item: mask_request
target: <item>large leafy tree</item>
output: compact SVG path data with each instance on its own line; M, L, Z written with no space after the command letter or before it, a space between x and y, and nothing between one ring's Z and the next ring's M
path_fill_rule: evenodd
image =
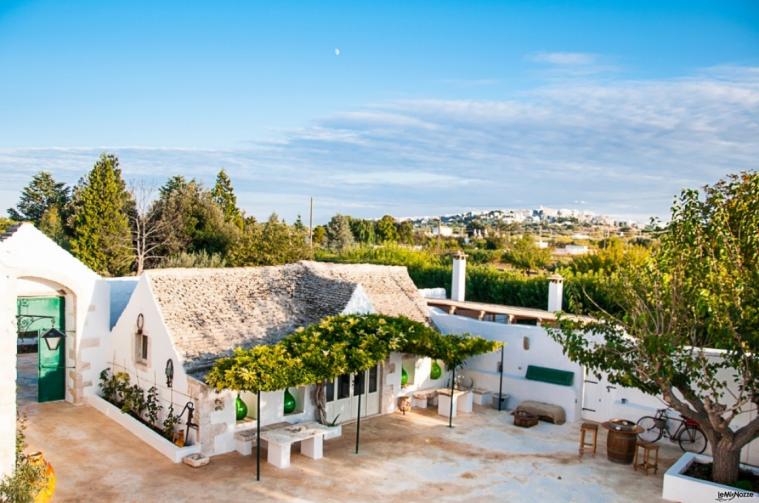
M175 176L168 180L159 191L159 197L153 209L154 217L162 221L163 230L160 234L161 247L159 251L162 256L171 256L184 252L196 253L202 251L212 254L226 255L238 237L239 230L235 224L227 221L221 208L214 200L211 193L195 180L187 180L181 176Z
M71 250L81 261L99 273L106 275L122 275L128 273L132 265L131 236L128 214L132 211L133 202L126 188L116 156L103 153L90 172L82 178L74 190L71 206L73 211L68 222L72 229Z
M396 242L398 238L396 223L395 219L390 215L385 215L376 223L376 232L377 240L383 243L392 242Z
M350 225L353 236L356 241L363 244L375 244L375 223L371 220L356 218L350 218Z
M413 244L414 240L414 232L413 223L409 220L404 220L398 224L397 229L398 242L405 244Z
M231 265L238 266L265 265L275 265L295 262L311 258L311 251L306 240L306 231L304 227L289 226L273 213L265 223L259 224L253 218L246 219L242 234L230 252L229 259Z
M551 259L551 254L549 249L542 249L536 244L534 236L530 234L525 234L520 238L506 251L503 258L508 262L519 267L529 270L547 267Z
M623 314L618 317L599 312L597 321L582 323L565 321L551 333L564 347L569 357L596 372L607 372L610 382L660 395L667 404L682 415L696 421L706 434L713 453L712 479L718 483L733 484L738 479L741 448L759 436L759 417L750 418L748 411L759 406L759 227L759 172L751 172L731 176L701 191L685 190L675 202L670 223L661 237L661 244L643 266L622 268L616 295ZM719 353L707 349L718 348Z
M15 221L29 221L38 226L46 211L55 208L61 214L69 201L70 189L62 182L57 182L49 172L41 171L33 176L29 184L23 189L18 203L15 208L8 209L9 216Z

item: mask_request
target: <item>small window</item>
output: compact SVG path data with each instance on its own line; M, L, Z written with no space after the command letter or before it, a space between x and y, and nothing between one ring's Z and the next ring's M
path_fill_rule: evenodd
M326 383L326 401L331 403L334 399L334 380L331 380Z
M369 370L369 387L368 392L373 393L377 391L378 387L378 367L376 366Z
M146 364L146 366L149 362L149 340L147 335L143 334L136 334L135 343L135 360L137 363Z
M338 377L338 382L337 399L342 399L350 397L350 374L344 374Z

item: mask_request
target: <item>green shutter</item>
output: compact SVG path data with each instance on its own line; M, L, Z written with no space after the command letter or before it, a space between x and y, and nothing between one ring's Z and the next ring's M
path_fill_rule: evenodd
M545 382L565 386L572 386L573 382L574 374L573 372L544 367L530 365L527 369L526 379Z

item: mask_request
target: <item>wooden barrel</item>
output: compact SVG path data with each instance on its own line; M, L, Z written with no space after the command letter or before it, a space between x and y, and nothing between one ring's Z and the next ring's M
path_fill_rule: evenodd
M610 461L621 464L632 464L634 459L637 439L637 431L634 424L626 421L613 420L609 422L607 441L607 456Z

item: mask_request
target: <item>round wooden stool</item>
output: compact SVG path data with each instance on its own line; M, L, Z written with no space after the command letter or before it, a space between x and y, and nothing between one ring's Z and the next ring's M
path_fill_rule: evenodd
M633 465L635 470L641 469L645 471L646 475L649 475L649 470L653 470L655 474L658 472L658 460L659 446L655 444L642 442L638 442L636 446L635 460ZM642 458L640 456L640 451L644 452Z
M586 448L592 448L592 454L595 455L596 454L597 446L598 424L585 422L581 424L579 454L581 457L584 453ZM586 433L591 434L592 432L592 442L586 442Z

